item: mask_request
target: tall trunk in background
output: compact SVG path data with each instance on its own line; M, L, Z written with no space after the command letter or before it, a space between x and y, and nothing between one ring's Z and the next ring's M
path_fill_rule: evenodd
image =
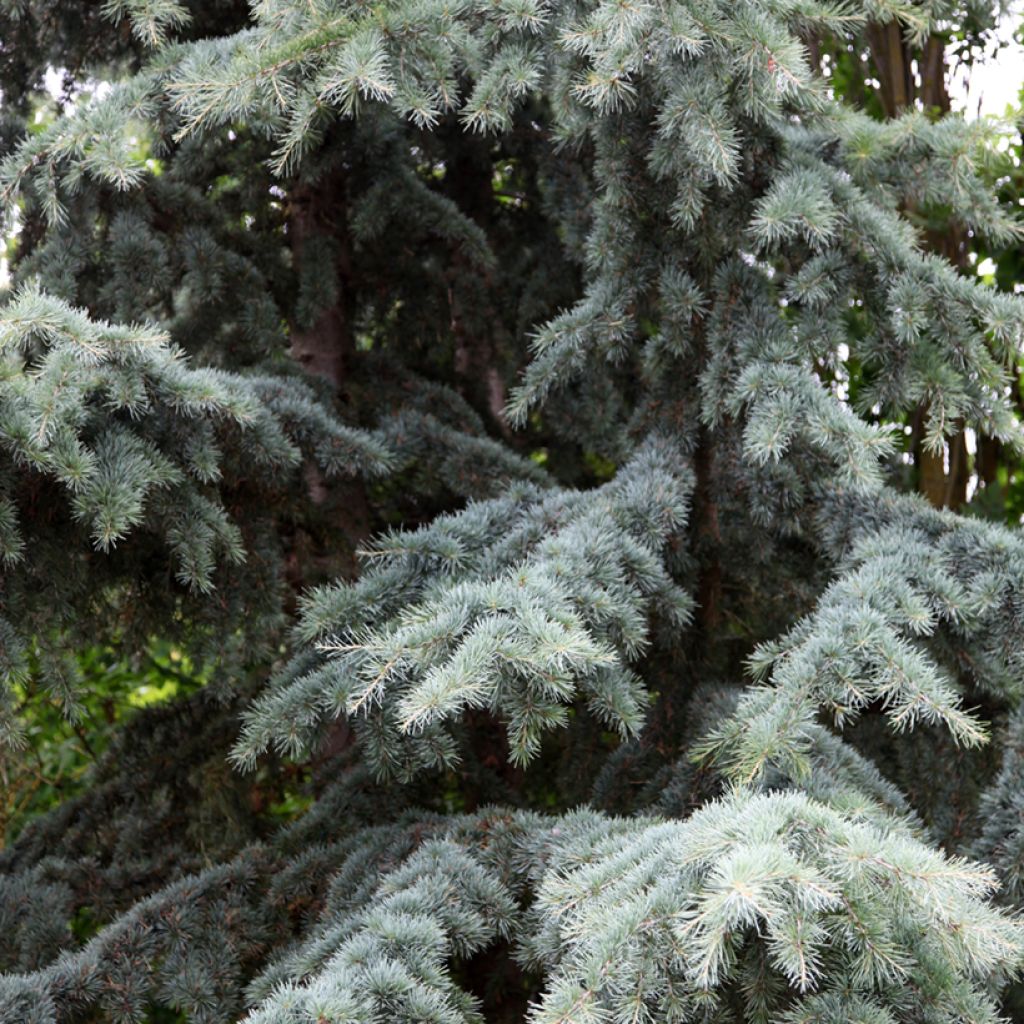
M510 431L504 412L507 397L505 380L501 370L501 350L511 348L495 297L498 285L491 274L472 266L466 254L458 250L453 254L449 276L449 301L453 339L453 366L456 386L465 399L482 415L489 426L509 437ZM445 181L447 194L484 232L489 239L493 239L496 204L493 181L494 165L487 139L461 134L453 139L451 150L454 154L448 167Z
M886 116L890 118L896 117L902 111L912 106L916 97L915 78L912 66L913 56L898 22L892 21L886 24L871 24L867 27L866 34L870 52L880 82L879 95Z
M877 96L885 117L894 118L918 103L926 110L948 113L951 105L946 81L945 38L933 32L919 49L908 43L898 22L867 26L866 38L870 60L870 68L854 54L852 58L864 77L873 74L879 82ZM924 404L913 417L911 441L917 476L917 489L936 507L958 508L965 503L970 475L969 455L962 427L948 442L946 453L932 453L921 444L929 410ZM926 232L925 245L960 269L967 268L967 237L962 225L954 222L937 231ZM866 83L854 74L852 91L864 96ZM820 50L820 43L816 40L810 47L812 59Z
M352 329L351 284L352 269L351 244L348 234L346 181L343 171L325 175L314 183L298 183L289 196L288 230L294 266L300 272L307 257L307 248L312 240L319 237L330 238L338 255L333 271L336 278L336 301L322 310L312 324L292 324L290 333L291 355L311 373L328 381L336 392L341 393L345 379L345 373L355 351L354 337Z
M325 250L333 252L332 265L316 268L329 276L331 302L318 310L311 323L290 323L290 350L292 357L311 374L328 382L338 403L345 403L348 376L355 355L353 265L348 219L347 175L341 167L323 173L316 181L297 183L289 194L287 227L294 266L300 278L307 260L321 258ZM310 577L340 572L351 577L356 569L355 549L371 534L370 518L363 482L358 477L328 482L316 464L307 462L304 472L308 493L319 512L325 536L319 545L308 538L293 549L293 571L300 583L308 582ZM337 540L344 552L339 563ZM329 242L328 246L316 245L321 241Z

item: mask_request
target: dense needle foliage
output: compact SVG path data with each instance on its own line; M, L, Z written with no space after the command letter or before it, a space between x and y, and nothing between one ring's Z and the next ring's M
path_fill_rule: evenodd
M1022 230L992 187L997 128L889 102L885 120L850 104L821 74L823 57L891 37L923 53L953 24L988 25L994 11L921 1L724 0L107 0L104 4L0 1L0 192L12 279L0 301L0 780L8 790L0 864L0 1023L372 1024L426 1022L861 1024L992 1022L1014 1014L1024 953L1024 540L1016 528L936 507L907 489L907 467L943 460L969 431L1008 462L1024 454L1016 390L1024 304L944 256L935 225L1008 253ZM59 713L90 764L51 783L56 746L39 731Z

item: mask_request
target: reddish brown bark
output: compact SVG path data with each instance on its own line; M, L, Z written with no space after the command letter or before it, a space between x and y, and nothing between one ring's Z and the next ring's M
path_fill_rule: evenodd
M352 267L351 245L348 235L346 182L343 174L338 173L325 176L314 184L300 183L293 189L289 199L288 231L294 266L300 269L306 256L306 248L311 238L326 235L334 241L338 255L334 269L337 279L337 302L321 311L312 325L292 324L290 338L292 356L311 373L329 381L337 393L342 390L348 365L355 350L350 307Z
M329 382L338 402L346 401L346 387L356 349L353 327L353 259L348 224L348 202L347 179L343 170L334 170L311 182L298 182L289 194L287 227L294 266L300 273L312 239L329 237L335 257L334 265L325 271L334 275L334 302L319 311L312 323L291 322L290 329L290 353L309 373ZM295 547L292 574L303 581L312 562L318 575L334 570L350 574L355 570L354 550L370 534L370 515L363 484L356 478L332 483L325 478L317 465L309 461L303 471L309 499L320 509L326 522L339 529L347 542L348 552L338 565L338 552L318 550L316 544Z
M939 34L930 35L918 53L909 45L897 21L882 25L870 25L867 30L869 48L880 85L879 96L886 115L892 119L919 102L926 109L947 113L950 109L944 57L945 41ZM921 427L928 414L927 406L922 406L916 415L914 455L918 478L918 490L936 507L959 508L966 500L970 470L965 438L962 429L949 440L946 455L929 452L920 443ZM929 231L925 237L928 248L944 256L954 265L963 268L967 257L966 236L962 225L951 223L939 231ZM915 60L919 69L915 76Z

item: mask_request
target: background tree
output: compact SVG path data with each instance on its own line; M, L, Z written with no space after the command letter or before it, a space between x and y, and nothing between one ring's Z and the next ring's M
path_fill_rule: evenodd
M88 736L103 700L112 708L90 775L51 811L12 825L0 863L0 1021L468 1021L993 1021L1021 962L1017 802L1024 546L1015 530L935 509L903 490L896 430L921 408L920 445L936 453L965 427L1018 451L1022 434L1010 388L1024 324L1019 303L927 250L922 218L950 218L1000 247L1020 238L985 176L994 159L991 129L910 109L884 122L842 103L812 70L806 41L885 33L926 50L947 11L786 3L288 2L189 6L152 0L88 5L5 3L0 27L6 142L0 189L13 238L13 287L0 309L0 620L7 762L22 772L39 716L57 707ZM96 652L140 665L167 646L188 666L166 703L127 715L139 676L94 670ZM40 88L50 68L62 69L62 110L51 111Z
M913 108L935 118L947 115L951 109L950 89L969 83L971 68L979 62L996 59L1000 51L999 28L1011 16L1002 7L942 4L928 7L929 30L916 38L901 30L900 25L881 12L855 35L810 37L810 56L837 95L880 120L894 118ZM908 454L912 458L914 485L935 506L961 508L968 500L971 481L975 477L974 491L996 486L1003 454L997 439L984 436L970 439L964 428L954 434L942 451L932 451L922 443L928 410L924 405L908 416ZM928 246L971 275L986 243L957 219L955 209L942 206L919 210L910 205L905 212L921 227Z

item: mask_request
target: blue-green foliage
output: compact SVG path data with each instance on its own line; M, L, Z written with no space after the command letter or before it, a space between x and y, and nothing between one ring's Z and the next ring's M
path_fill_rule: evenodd
M1024 956L1019 919L1018 712L1000 775L980 752L1021 700L1024 551L1016 531L932 510L895 489L899 416L920 412L926 448L965 424L1016 451L1022 435L1009 384L1024 334L1022 304L925 253L905 211L948 205L963 224L1004 244L1020 236L983 181L993 139L985 128L911 112L884 126L842 107L810 70L802 38L895 21L918 40L952 11L941 5L712 0L259 1L242 31L173 42L188 13L177 3L107 3L102 11L154 52L108 94L26 137L0 164L0 196L42 236L22 266L64 292L160 318L197 358L188 363L155 327L113 327L26 283L0 309L0 552L10 570L0 590L0 647L9 677L24 677L18 645L53 637L39 618L55 563L22 569L52 538L88 536L112 592L152 580L152 567L118 564L113 549L143 536L173 558L179 584L208 591L234 563L301 561L292 514L262 503L275 486L342 519L324 481L343 470L390 477L344 496L393 526L361 541L359 576L307 589L298 605L290 658L244 708L230 685L138 719L123 750L135 782L108 758L91 789L32 826L0 861L0 921L17 940L0 979L0 1022L141 1021L154 1005L205 1023L320 1024L498 1019L500 1004L476 975L514 973L518 1015L541 1024L642 1022L992 1022ZM957 763L934 782L955 799L967 774L995 784L941 851L927 816L886 774L909 731L955 744ZM287 759L307 765L315 801L285 829L242 813ZM196 630L252 654L270 617L246 617L244 602L228 628L197 615ZM623 817L571 806L587 773L596 802L639 786ZM60 522L37 521L26 479L63 501ZM308 386L282 359L284 343L330 371ZM69 623L96 614L73 576L61 603ZM232 500L264 525L258 551L244 545ZM209 792L229 756L232 764L229 806L211 810ZM844 368L852 356L862 372L855 406L844 400ZM100 222L112 254L89 255L83 237ZM174 782L147 810L137 779ZM246 593L247 577L227 577L210 604ZM133 259L164 270L170 285L126 273ZM357 427L339 423L329 403L349 403ZM861 727L883 724L894 734L879 744ZM89 823L114 812L115 826L91 835ZM116 275L109 289L89 280L100 266Z
M566 723L566 706L582 697L596 717L628 738L640 730L646 698L640 679L628 667L650 643L648 622L654 610L676 629L688 620L693 602L665 570L666 543L685 525L691 475L673 465L678 457L664 441L650 443L612 482L590 493L525 491L470 505L464 512L439 518L418 532L384 535L366 553L367 569L357 584L317 589L306 600L300 634L327 656L314 669L302 658L248 712L236 758L247 765L271 745L294 757L310 746L322 722L344 713L356 721L371 763L382 776L408 777L420 767L454 764L458 753L446 726L469 708L488 708L506 724L511 759L522 764L537 753L544 731Z

